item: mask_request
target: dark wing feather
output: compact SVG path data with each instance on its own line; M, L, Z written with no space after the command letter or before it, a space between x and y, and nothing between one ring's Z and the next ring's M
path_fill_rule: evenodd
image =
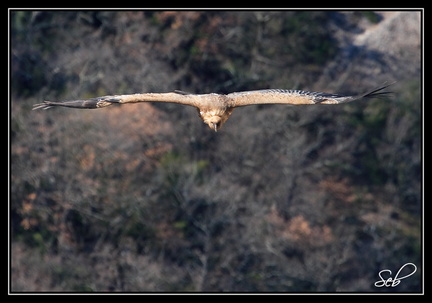
M320 103L327 100L336 100L337 104L342 103L344 103L364 98L384 98L389 97L387 96L393 92L386 91L382 91L386 88L391 85L395 83L394 81L393 83L387 84L371 90L365 93L357 95L351 96L345 96L333 94L319 93L318 94L317 103Z
M56 106L86 109L92 109L105 107L114 104L134 103L143 102L164 102L175 103L198 107L204 105L210 104L212 100L211 98L215 98L213 94L203 95L196 95L178 91L171 93L145 93L141 94L119 95L104 96L95 98L78 100L58 101L45 101L42 103L34 105L33 110L40 109L47 109Z
M279 104L302 105L327 104L340 104L363 98L372 98L385 96L390 93L381 91L392 84L387 84L362 94L347 96L335 94L318 92L311 92L299 90L270 89L264 90L250 91L234 93L226 95L232 100L234 107L258 104Z
M103 97L94 98L88 99L78 100L56 101L45 101L42 103L36 104L33 106L33 110L41 109L45 110L55 106L68 107L73 108L88 109L92 109L104 107L111 105L115 102L115 98L109 98L114 96L105 96Z

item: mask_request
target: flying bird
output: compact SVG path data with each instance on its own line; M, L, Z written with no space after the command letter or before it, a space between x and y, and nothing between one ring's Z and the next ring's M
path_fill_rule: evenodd
M103 108L115 104L120 104L144 102L168 102L192 106L197 108L201 119L213 130L217 132L228 119L236 107L261 104L313 105L320 104L340 104L364 98L372 98L386 96L389 92L382 91L392 83L374 89L362 94L356 95L342 95L318 92L311 92L299 90L271 89L237 92L226 94L192 94L177 90L169 93L144 93L121 95L110 95L88 99L61 101L45 101L42 103L34 105L33 110L38 109L46 109L57 106L85 109Z

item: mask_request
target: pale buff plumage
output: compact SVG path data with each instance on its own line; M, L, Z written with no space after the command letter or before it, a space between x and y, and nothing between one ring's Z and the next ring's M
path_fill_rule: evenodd
M148 93L124 95L113 95L81 100L58 101L45 101L42 103L34 105L33 109L47 109L51 107L59 106L86 109L90 109L106 107L115 104L119 104L143 102L166 102L182 104L196 107L202 120L214 131L219 130L229 117L236 107L260 104L278 104L301 105L330 104L339 104L348 102L363 98L367 98L380 97L389 93L381 91L392 84L388 84L377 88L362 94L349 96L345 96L333 94L295 90L272 89L229 93L231 94L191 94L179 91L167 93Z

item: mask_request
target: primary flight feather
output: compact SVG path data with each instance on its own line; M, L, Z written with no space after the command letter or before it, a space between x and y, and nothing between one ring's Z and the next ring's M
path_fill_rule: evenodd
M296 90L272 89L238 92L227 94L191 94L180 91L168 93L148 93L121 95L111 95L88 99L61 101L45 101L42 103L34 105L33 110L38 109L46 109L57 106L85 109L92 109L105 107L115 104L119 104L143 102L166 102L182 104L196 107L202 120L214 131L218 131L227 120L236 107L261 104L278 104L301 105L330 104L339 104L349 102L363 98L368 98L381 97L389 93L382 90L392 84L388 84L359 95L350 95L346 96L334 94Z

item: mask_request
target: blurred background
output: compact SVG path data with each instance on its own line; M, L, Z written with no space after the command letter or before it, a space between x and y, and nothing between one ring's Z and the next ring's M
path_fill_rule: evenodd
M11 291L130 292L421 292L421 133L421 12L327 11L10 11L11 64L10 143ZM95 110L51 109L47 111L31 111L33 104L46 100L62 100L142 92L169 92L178 89L194 93L219 93L270 88L297 89L346 94L361 93L391 81L398 81L388 89L394 92L389 99L362 100L338 106L303 106L263 105L237 109L219 133L214 133L200 120L195 109L175 104L140 103ZM379 280L378 272L386 268L395 272L409 261L417 266L417 272L393 288L376 288L373 283Z

